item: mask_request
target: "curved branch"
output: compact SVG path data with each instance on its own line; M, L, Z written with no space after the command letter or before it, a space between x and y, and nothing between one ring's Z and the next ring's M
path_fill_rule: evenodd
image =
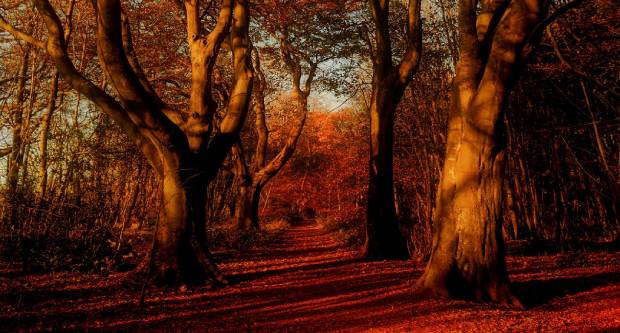
M57 15L53 8L47 0L34 0L35 6L38 12L42 15L48 31L48 36L45 48L48 54L50 55L63 79L72 88L85 96L99 107L105 113L113 119L141 150L147 158L149 162L158 173L162 173L161 162L157 156L157 152L155 147L146 137L141 134L139 129L133 122L120 104L114 99L78 72L71 61L66 51L66 45L63 32L63 28Z
M176 125L180 127L184 125L185 121L182 116L178 111L172 109L163 102L147 78L135 52L133 45L133 42L129 20L126 14L123 12L121 16L122 40L124 51L130 66L137 77L143 88L156 103L165 115Z
M401 84L406 86L411 80L419 65L422 51L422 22L420 13L421 11L421 0L409 0L408 7L407 45L407 49L403 58L398 66L399 80Z
M133 121L148 138L151 134L166 147L174 146L181 150L187 150L187 141L181 129L164 114L162 105L156 101L161 101L157 95L151 95L144 87L130 65L124 50L122 39L121 8L119 0L98 0L96 4L97 22L97 47L101 65L118 94L125 109Z
M304 103L301 116L297 124L291 130L284 146L276 156L265 166L255 174L253 182L254 182L253 186L263 186L281 170L289 159L292 157L295 151L297 143L302 133L305 122L307 118L307 107Z
M241 129L247 115L251 100L254 76L254 73L252 68L251 47L249 39L249 27L250 21L249 4L248 0L235 0L234 17L234 23L231 33L231 47L233 55L234 77L234 84L231 93L227 111L221 122L219 131L211 141L208 146L206 153L206 157L208 157L207 174L207 179L212 179L228 154L233 144L238 141Z
M0 29L4 30L12 35L16 38L39 48L45 50L45 42L37 39L28 33L14 27L0 15Z
M1 158L11 153L12 149L12 147L7 147L5 148L0 148L0 158Z

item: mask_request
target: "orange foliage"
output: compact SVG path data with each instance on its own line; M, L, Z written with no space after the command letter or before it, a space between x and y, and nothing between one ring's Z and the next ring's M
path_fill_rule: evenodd
M261 214L268 219L276 218L295 209L312 209L320 216L329 216L337 220L354 219L362 219L365 209L364 203L366 194L367 160L366 118L348 110L330 113L321 111L312 112L309 116L295 156L282 171L263 192L263 200Z

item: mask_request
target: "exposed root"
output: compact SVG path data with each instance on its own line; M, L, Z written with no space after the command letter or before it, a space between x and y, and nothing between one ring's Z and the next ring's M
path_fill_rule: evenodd
M213 281L215 285L219 285L224 286L229 284L228 280L224 276L214 262L206 244L206 241L202 240L192 239L191 244L193 250L197 260L200 265L209 278Z
M196 240L192 240L185 252L172 260L163 261L156 257L152 260L147 257L132 271L127 273L124 279L126 284L138 287L143 285L149 285L157 287L177 287L185 289L197 286L201 286L218 287L230 284L215 264L210 254L203 249Z
M526 308L521 301L515 294L509 284L505 283L498 287L490 290L488 290L490 297L492 301L500 304L506 306L521 309L526 309Z
M426 271L416 282L414 286L417 294L423 297L433 297L457 299L479 302L487 302L496 303L508 307L520 309L525 309L525 307L518 297L514 293L508 283L500 283L481 286L470 285L461 279L439 279L435 277L429 277Z

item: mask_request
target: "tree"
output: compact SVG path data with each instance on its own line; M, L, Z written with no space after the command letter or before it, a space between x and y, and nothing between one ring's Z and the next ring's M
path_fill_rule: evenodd
M296 105L295 110L298 118L291 128L285 144L274 158L266 163L269 133L267 126L265 102L265 88L266 84L265 77L260 66L260 59L257 51L256 55L255 70L257 74L254 109L256 118L255 124L258 138L254 155L253 165L251 169L246 165L246 158L241 143L237 144L232 150L235 157L235 172L239 186L235 207L234 220L239 229L246 230L253 228L258 230L259 226L258 206L259 208L261 190L285 165L292 156L294 152L306 120L308 109L308 99L318 64L310 62L310 71L306 74L305 84L302 88L302 71L301 60L292 53L292 48L283 37L280 42L282 50L282 56L292 76L292 96Z
M422 36L420 12L421 0L409 0L407 7L406 49L397 67L393 63L393 55L389 24L390 8L390 0L369 0L369 6L375 28L375 46L371 48L373 68L372 95L370 106L370 121L371 125L368 198L367 209L366 241L363 250L364 256L368 258L407 258L408 254L405 239L399 230L394 199L393 168L394 119L396 110L405 90L412 78L419 64L422 48Z
M100 0L93 3L97 24L97 46L100 64L116 93L115 97L107 93L80 73L70 60L61 20L48 0L34 0L34 5L47 27L47 38L45 42L17 28L0 17L0 27L14 36L46 51L53 61L62 78L70 87L88 98L110 117L139 148L161 180L163 197L156 229L153 256L145 260L140 269L148 272L152 268L159 283L201 283L208 279L222 283L226 281L210 257L205 231L205 212L206 188L217 172L238 136L248 110L253 81L249 43L249 3L245 0L223 0L216 24L210 33L205 32L202 23L203 14L200 0L177 1L186 25L191 67L191 85L188 113L173 109L164 103L146 77L133 50L130 27L118 0ZM230 30L234 83L226 114L218 125L213 119L218 106L213 100L211 88L213 71L222 43Z
M23 164L23 157L24 137L27 131L27 124L24 124L24 113L26 112L24 107L25 97L25 88L28 78L28 74L29 63L32 51L30 45L26 45L23 52L16 82L16 93L14 97L14 103L12 107L12 144L10 148L6 148L9 155L9 159L7 177L7 182L8 186L7 191L10 205L9 212L9 220L12 225L16 225L17 204L21 195L18 187L19 183L19 174Z
M258 52L255 57L255 67L257 82L254 93L255 128L257 135L257 140L251 168L247 164L247 158L241 143L233 148L235 159L235 171L239 188L235 206L234 223L241 229L259 228L258 211L261 190L286 164L293 155L307 118L309 97L312 91L313 84L316 80L329 81L331 73L327 70L320 71L319 65L350 55L355 43L348 38L347 8L354 6L355 2L326 1L308 4L304 1L291 1L282 3L264 4L258 8L260 12L259 21L268 34L266 43L276 42L277 46L265 46L266 53L282 60L285 75L290 76L290 96L295 106L293 110L295 118L283 146L272 159L268 161L269 134L266 115L265 98L267 83Z
M421 288L443 296L485 300L520 306L520 302L510 289L504 258L501 222L501 209L506 145L502 114L503 106L517 78L517 72L523 57L524 48L540 31L540 25L546 13L547 2L536 0L515 0L504 2L484 0L480 2L480 13L476 15L478 1L460 0L459 7L460 54L452 91L445 159L436 198L436 206L431 257L423 275L417 283Z

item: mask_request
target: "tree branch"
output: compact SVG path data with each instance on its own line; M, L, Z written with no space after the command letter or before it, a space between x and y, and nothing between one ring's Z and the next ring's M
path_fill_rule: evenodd
M405 86L410 82L416 70L419 65L422 51L422 23L420 14L421 10L421 0L409 0L408 8L407 43L407 49L403 58L398 66L399 80L400 83Z
M59 19L53 8L47 0L34 0L35 7L42 16L48 31L48 36L45 48L48 54L50 55L63 79L68 84L75 90L82 94L102 109L102 111L112 118L143 152L147 158L149 162L157 172L162 173L161 162L156 156L156 150L152 143L144 136L140 133L139 129L133 122L120 104L114 99L79 73L71 61L66 51L66 43L64 38L63 29Z
M25 32L14 27L0 15L0 29L4 30L12 35L16 38L39 48L45 50L45 42L42 41L35 38L31 35Z

